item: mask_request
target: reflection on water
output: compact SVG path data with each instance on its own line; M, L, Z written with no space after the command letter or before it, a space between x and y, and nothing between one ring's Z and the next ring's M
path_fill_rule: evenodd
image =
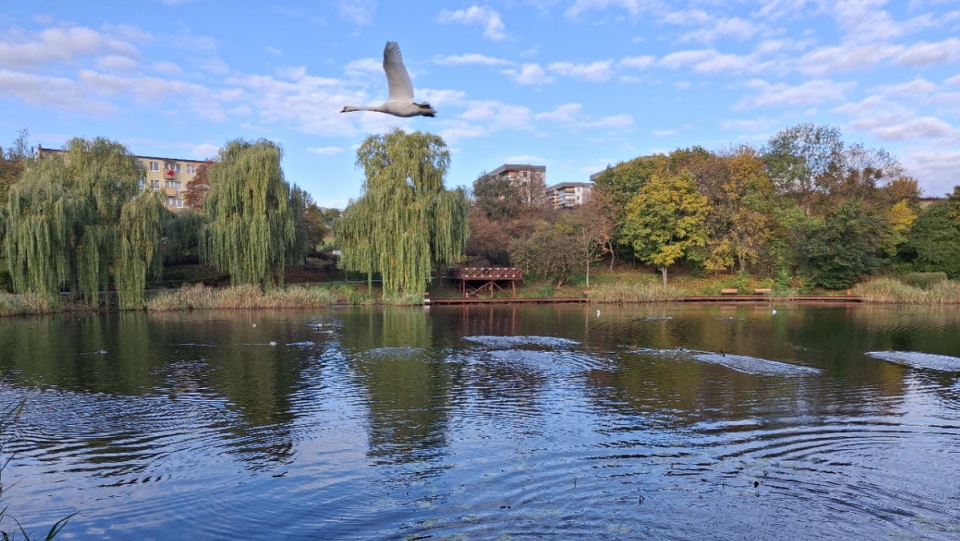
M576 537L592 539L891 538L956 539L960 534L960 481L956 481L960 420L960 310L923 307L760 305L675 305L605 306L600 314L585 305L349 309L70 316L0 320L0 403L27 402L22 419L3 433L3 458L14 457L2 474L9 512L34 533L76 511L65 532L76 537L170 539L192 538L373 539Z

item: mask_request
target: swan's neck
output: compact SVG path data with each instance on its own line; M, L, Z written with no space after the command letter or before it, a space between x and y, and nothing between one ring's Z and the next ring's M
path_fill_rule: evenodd
M348 105L343 108L341 112L344 113L344 112L367 111L374 111L379 110L375 107L369 106L356 106Z

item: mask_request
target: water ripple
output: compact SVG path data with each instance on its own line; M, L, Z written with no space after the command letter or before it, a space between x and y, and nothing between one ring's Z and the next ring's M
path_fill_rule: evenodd
M867 355L879 359L920 369L933 370L948 372L960 372L960 358L950 356L908 351L873 351L865 353Z

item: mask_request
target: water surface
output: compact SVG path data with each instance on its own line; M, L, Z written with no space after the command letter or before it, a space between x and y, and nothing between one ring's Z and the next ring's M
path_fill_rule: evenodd
M3 494L8 513L36 534L61 517L75 513L61 537L112 539L258 538L291 539L527 539L536 537L602 539L708 539L861 538L954 539L960 537L960 367L960 311L950 308L865 306L717 305L652 304L597 309L578 305L202 312L178 314L115 314L0 320L0 405L25 401L24 413L3 432Z

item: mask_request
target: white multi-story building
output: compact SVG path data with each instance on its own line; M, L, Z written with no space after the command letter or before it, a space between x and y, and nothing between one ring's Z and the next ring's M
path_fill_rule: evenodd
M555 209L564 209L575 208L583 205L592 190L593 184L589 182L563 182L546 188L546 199L552 204Z

